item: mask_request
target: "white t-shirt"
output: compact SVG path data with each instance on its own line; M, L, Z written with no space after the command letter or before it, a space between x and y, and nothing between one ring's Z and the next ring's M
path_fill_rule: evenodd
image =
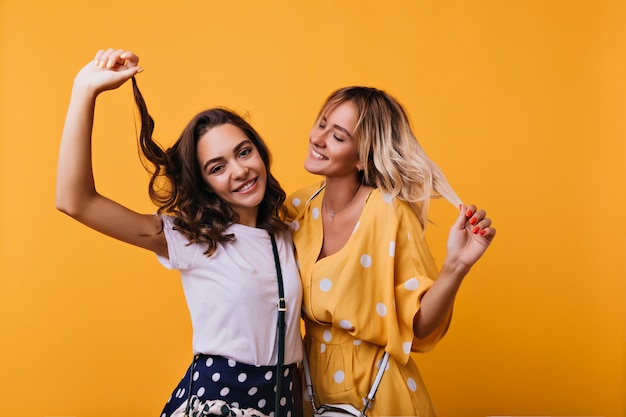
M277 314L278 286L270 236L266 230L237 224L230 225L225 232L235 234L235 241L219 245L210 258L205 255L206 245L197 244L189 245L186 237L174 228L172 216L162 216L170 259L158 256L159 260L166 268L180 270L184 292L190 313L193 327L193 354L205 354L220 355L239 362L255 365L275 365L277 361ZM302 357L302 343L300 329L300 318L302 294L301 283L293 251L293 246L289 230L275 235L281 264L286 302L285 364L299 362Z

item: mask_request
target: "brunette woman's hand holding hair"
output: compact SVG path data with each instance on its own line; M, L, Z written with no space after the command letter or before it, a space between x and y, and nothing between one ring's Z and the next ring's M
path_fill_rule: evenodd
M117 88L131 78L137 73L144 70L138 66L139 57L130 51L126 51L121 49L98 50L93 62L86 65L77 75L75 81L75 88L80 87L80 83L85 83L85 87L92 88L95 93L98 94L104 91Z
M420 308L414 319L414 328L415 336L419 339L425 338L439 326L451 313L456 295L463 280L474 264L478 261L488 248L496 234L496 230L492 226L491 218L486 217L486 212L477 208L473 205L461 205L459 207L459 215L450 230L446 247L447 252L439 275L432 286L422 297Z
M97 96L104 91L118 88L142 70L138 65L139 57L130 51L109 49L98 51L95 58L85 65L75 77L60 146L57 169L56 208L95 230L115 238L152 251L164 256L168 255L166 242L162 232L161 218L148 214L139 214L110 199L99 194L96 190L92 166L92 151L91 140Z

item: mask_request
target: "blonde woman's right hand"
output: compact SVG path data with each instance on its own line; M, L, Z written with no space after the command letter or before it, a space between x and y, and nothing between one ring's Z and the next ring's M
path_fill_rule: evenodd
M94 60L90 62L80 70L75 79L74 87L85 88L92 91L96 95L104 91L117 88L135 75L144 70L138 66L139 57L130 51L119 49L109 49L107 50L99 50L96 55Z

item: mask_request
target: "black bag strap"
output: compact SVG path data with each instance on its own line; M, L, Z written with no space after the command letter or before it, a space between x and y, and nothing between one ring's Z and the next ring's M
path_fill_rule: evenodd
M276 386L275 417L280 417L280 403L282 387L282 377L284 364L285 336L285 332L286 324L285 320L286 306L286 301L284 297L284 291L282 273L276 241L274 235L270 234L277 275L278 289L279 298L278 299L278 320L277 324L278 334L278 358L276 376Z

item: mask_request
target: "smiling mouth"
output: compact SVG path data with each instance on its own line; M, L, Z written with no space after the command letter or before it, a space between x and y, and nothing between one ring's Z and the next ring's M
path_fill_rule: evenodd
M234 192L244 193L249 190L257 183L258 179L259 178L253 178L255 179L249 181L245 183L240 187L234 190Z
M313 158L321 160L327 160L328 158L318 153L312 148L310 150L310 154Z

